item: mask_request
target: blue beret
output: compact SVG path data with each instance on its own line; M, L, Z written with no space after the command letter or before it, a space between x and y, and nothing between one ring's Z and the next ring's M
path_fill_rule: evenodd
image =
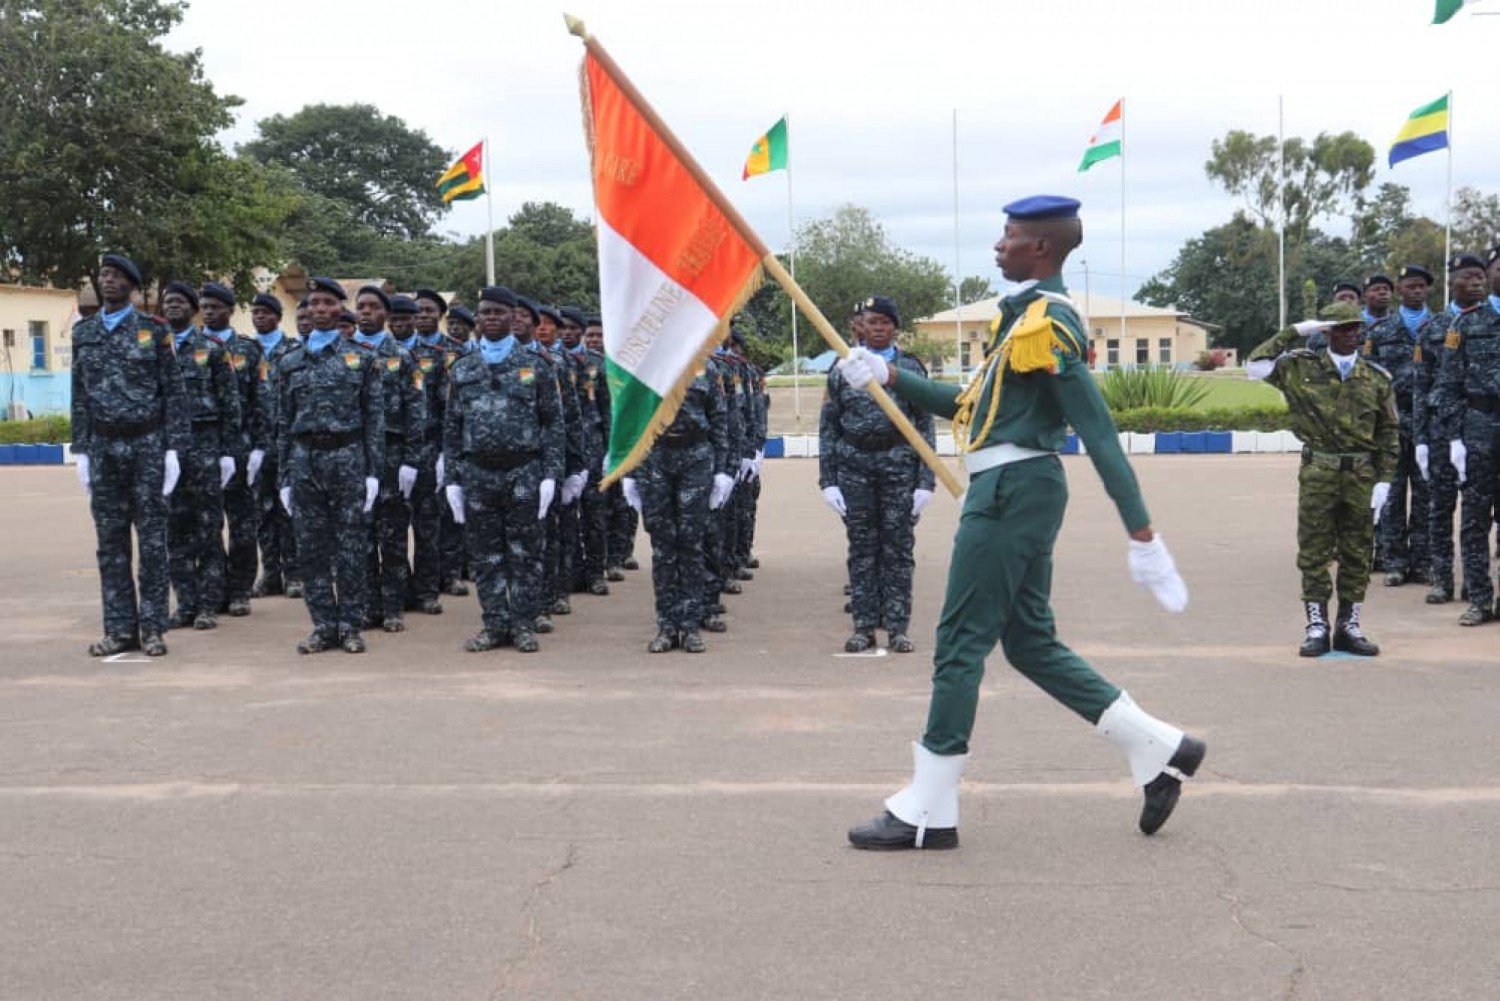
M513 307L517 306L517 299L515 293L503 286L486 286L481 290L479 298L481 302L487 301L494 302Z
M601 327L603 326L602 317L596 314L590 314L585 317L584 327L596 326Z
M347 323L353 325L357 325L358 321L357 315L351 310L344 308L340 312L339 322Z
M864 301L864 310L880 314L889 318L898 328L901 323L899 311L895 302L890 298L883 296L873 296Z
M356 300L361 296L368 294L373 295L380 299L385 310L389 311L391 308L391 298L381 287L374 285L365 285L360 288L356 295Z
M537 305L537 311L541 316L545 316L551 319L556 324L561 323L562 319L559 309L557 307L548 305Z
M138 289L143 285L142 275L137 265L130 259L120 254L114 253L105 253L101 259L101 266L112 266L124 273Z
M204 284L200 290L200 298L214 300L231 307L235 306L237 301L234 292L222 284L210 282Z
M170 282L163 290L162 295L164 301L166 296L174 294L180 295L187 299L195 311L199 308L199 296L197 292L190 284L179 281Z
M417 312L417 306L415 300L410 297L403 295L392 296L390 307L390 312L394 314L403 315L415 315Z
M1341 291L1348 290L1358 295L1362 292L1361 288L1356 284L1347 280L1340 280L1334 283L1332 293L1335 295Z
M540 314L536 305L528 298L524 296L517 295L515 298L515 308L525 310L531 314L534 322L540 322Z
M1454 255L1448 262L1448 268L1449 272L1473 268L1477 268L1482 270L1486 268L1484 261L1476 255L1464 253Z
M1399 275L1399 279L1404 280L1410 278L1419 278L1425 280L1429 285L1434 283L1435 280L1433 274L1427 269L1419 265L1407 265L1400 270Z
M476 326L476 319L472 311L463 306L459 305L450 308L448 312L450 319L457 319L471 327Z
M283 315L283 306L279 299L274 296L267 293L260 293L252 298L251 304L251 308L262 307L269 310L274 313L279 317Z
M419 288L414 293L413 299L417 300L421 300L425 299L434 302L438 307L440 315L445 314L448 310L448 304L441 294L434 290L423 288Z
M341 301L345 301L347 297L347 292L341 284L332 278L315 276L309 279L308 286L309 294L320 291L331 294Z
M1009 218L1021 220L1037 220L1076 219L1081 204L1078 200L1061 196L1049 195L1036 195L1014 201L1004 206L1003 210Z
M559 307L559 312L563 319L569 323L577 325L581 328L586 325L584 314L578 308L569 306Z

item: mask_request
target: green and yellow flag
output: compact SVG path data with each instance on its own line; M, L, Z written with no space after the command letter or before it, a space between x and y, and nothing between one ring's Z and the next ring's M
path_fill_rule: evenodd
M754 143L744 165L742 179L774 171L788 169L788 146L786 117L784 116Z
M484 143L482 140L466 153L437 180L436 185L444 203L449 205L452 201L473 199L484 193L483 168Z

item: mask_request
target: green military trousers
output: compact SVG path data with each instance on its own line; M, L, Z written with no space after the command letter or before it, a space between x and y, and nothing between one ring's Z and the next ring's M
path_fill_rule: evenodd
M1302 576L1302 601L1327 602L1335 591L1328 569L1333 560L1338 562L1336 593L1342 603L1356 603L1364 601L1373 559L1374 522L1370 502L1375 481L1374 465L1368 455L1341 455L1305 452L1299 476L1297 531L1298 549L1297 564Z
M1093 724L1121 692L1057 639L1050 599L1053 548L1067 504L1067 486L1061 463L1055 456L1010 463L984 472L971 480L954 545L942 615L937 627L932 696L923 745L936 755L967 754L986 658L998 642L1011 665L1057 700Z

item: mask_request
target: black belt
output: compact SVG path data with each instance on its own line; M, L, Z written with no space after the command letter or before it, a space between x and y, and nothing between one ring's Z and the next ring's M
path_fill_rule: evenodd
M668 431L658 437L656 443L666 448L673 449L682 449L709 441L708 431L701 429L674 432Z
M1500 398L1487 395L1472 395L1467 395L1467 404L1469 408L1494 415L1500 416Z
M385 430L385 436L388 442L393 439L403 441L405 440L406 436L405 432L401 431Z
M1353 472L1362 465L1372 464L1373 459L1370 453L1330 453L1320 452L1304 447L1301 454L1302 465L1313 465L1345 472Z
M220 423L218 418L194 418L191 423L193 431L204 431L217 429Z
M159 415L143 421L113 423L94 420L90 425L91 433L96 437L112 440L121 440L137 438L157 430L163 426L163 418Z
M539 458L540 453L536 450L504 453L471 453L465 455L465 461L481 469L497 472L508 472L522 467Z
M898 432L889 432L884 434L872 435L844 435L843 441L859 451L885 451L906 443L904 437Z
M295 441L310 449L319 450L332 450L346 447L361 440L362 434L359 430L345 432L307 432L299 433L294 436Z

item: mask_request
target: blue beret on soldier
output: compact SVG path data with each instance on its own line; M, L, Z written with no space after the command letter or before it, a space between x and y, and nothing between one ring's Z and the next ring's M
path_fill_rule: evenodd
M258 293L251 301L251 308L262 307L269 310L279 317L283 316L283 306L279 299L274 296L267 293Z
M1367 290L1376 285L1384 285L1389 289L1394 291L1394 284L1391 278L1384 274L1376 274L1367 278L1365 282L1365 289Z
M1435 280L1433 274L1427 269L1419 265L1407 265L1401 269L1398 276L1401 281L1410 278L1420 278L1426 281L1429 285L1434 283Z
M179 281L174 281L166 286L163 290L163 299L169 295L175 294L180 295L187 299L195 311L199 308L199 296L197 292L190 284Z
M451 319L457 319L471 327L477 326L477 322L473 312L464 306L458 305L451 307L448 312Z
M1472 268L1485 269L1486 265L1476 254L1462 253L1453 256L1448 262L1448 270L1452 272Z
M1040 221L1045 220L1077 219L1081 204L1078 200L1062 196L1048 195L1036 195L1014 201L1004 206L1003 210L1011 219Z
M378 286L372 284L363 286L357 292L356 299L360 296L368 294L373 295L380 299L385 310L389 311L391 308L391 299L384 289Z
M560 324L562 321L561 313L557 307L548 305L536 305L537 312L542 316L548 317L556 324Z
M534 323L540 323L540 314L536 305L528 297L517 295L515 298L515 308L524 310L530 313Z
M358 321L357 315L351 309L345 308L340 312L339 322L347 323L351 325L357 325Z
M582 327L586 326L586 318L582 311L576 307L568 306L560 306L559 312L563 319L572 324Z
M342 284L331 278L314 276L310 279L308 285L309 294L319 291L328 293L333 295L341 301L347 300L347 293Z
M517 306L517 298L514 292L503 286L487 286L481 289L479 298L481 302L487 301L499 303L513 308Z
M119 270L126 275L137 288L142 287L143 283L141 272L136 263L121 254L113 253L105 253L101 259L101 266L111 266Z
M204 284L200 290L200 299L211 299L231 307L235 306L237 302L235 294L230 288L218 283L210 282Z
M899 311L893 299L883 296L873 296L865 300L865 311L872 312L888 317L895 326L899 327L901 323Z
M1356 284L1348 280L1339 280L1333 285L1332 294L1337 295L1340 291L1347 290L1358 296L1362 294L1361 288Z
M584 327L602 327L602 317L597 314L590 314L585 316Z
M431 289L421 288L414 291L413 299L419 301L425 299L434 302L438 307L440 315L446 314L448 310L448 304L441 294Z
M391 297L389 311L394 314L401 315L415 315L417 311L417 304L413 298L403 295Z

